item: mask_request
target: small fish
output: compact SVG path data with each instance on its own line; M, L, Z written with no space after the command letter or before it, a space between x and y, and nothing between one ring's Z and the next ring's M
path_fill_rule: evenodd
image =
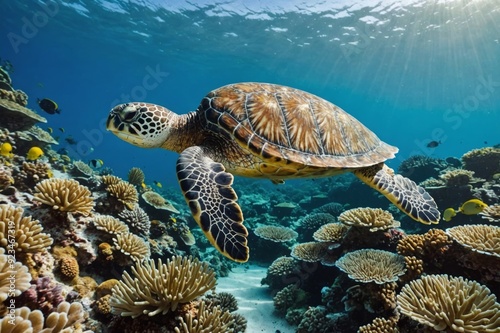
M64 154L60 156L61 160L67 163L71 162L71 158L67 155L64 155Z
M455 215L456 217L456 213L455 209L451 208L447 208L443 213L443 220L449 222Z
M147 188L147 185L143 182L142 181L141 186L144 190L145 189Z
M91 159L93 160L89 161L89 165L94 168L101 168L103 165L104 164L103 160L99 159Z
M76 145L78 143L71 135L69 136L68 136L64 139L68 144L72 145Z
M65 131L66 130L62 127L60 127L59 129L63 134Z
M61 111L58 106L57 103L52 100L45 98L41 99L38 99L37 101L40 108L49 114L59 114L62 112Z
M57 150L57 153L61 155L69 155L69 150L65 148L61 148Z
M47 129L47 133L48 131L51 135L53 133L53 129L50 127L48 127Z
M153 181L153 182L158 188L162 188L162 184L161 183L157 181Z
M38 82L37 85L38 87L43 88L44 88L44 84L42 82Z
M27 154L27 159L30 160L36 160L41 157L44 153L42 149L38 147L35 146L31 148L30 149Z
M177 221L177 219L173 217L168 218L173 222L171 223L176 223Z
M441 141L430 141L427 145L427 147L432 148L434 148L441 144Z
M13 148L11 144L7 142L4 142L0 147L0 155L5 157L12 158L13 156L12 152Z
M466 215L474 215L480 213L484 208L488 207L488 205L478 199L471 199L462 204L462 206L457 210L460 212Z
M189 229L190 228L181 228L183 229L179 230L179 235L185 245L190 246L194 245L196 242L194 235L193 235Z

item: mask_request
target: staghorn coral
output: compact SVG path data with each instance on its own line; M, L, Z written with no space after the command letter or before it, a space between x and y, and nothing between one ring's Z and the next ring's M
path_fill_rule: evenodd
M4 205L0 205L0 246L18 253L27 253L42 252L53 244L53 240L48 234L42 233L43 229L39 221L37 220L32 220L30 216L23 217L24 210L20 207L16 208L15 206L3 204Z
M192 301L215 287L216 283L215 272L205 263L186 257L174 257L167 260L164 265L160 258L157 265L151 259L136 263L132 269L133 279L126 271L122 276L122 280L112 288L112 295L110 302L113 314L136 317L142 314L153 316L157 314L164 314L170 311L175 311L180 304L187 303Z
M129 170L128 175L128 182L136 186L140 186L144 183L145 179L145 177L144 173L141 169L137 167L133 167L133 168Z
M15 257L5 254L4 248L0 248L0 303L5 301L9 297L17 297L24 291L30 288L30 282L32 278L27 267L18 262L15 262Z
M424 269L424 264L423 260L419 259L414 256L405 256L404 259L405 259L405 263L407 270L406 274L408 278L412 280L419 276L423 273Z
M314 232L313 237L316 241L321 242L340 242L350 228L344 224L340 223L329 223L322 226L316 231Z
M471 333L475 332L490 333L498 332L500 325L500 304L496 302L496 298L488 288L476 282L459 277L452 277L444 275L429 275L413 281L403 287L397 298L398 311L422 324L432 327L437 331L444 331L448 329L457 332Z
M492 147L485 147L483 148L475 149L468 152L464 154L461 158L463 165L464 169L474 171L476 176L487 180L492 179L493 175L500 172L500 149Z
M82 176L88 177L92 176L93 172L92 168L87 164L84 162L80 160L76 160L78 161L73 161L73 165L77 172L77 174L84 175Z
M482 210L479 214L482 218L487 220L490 222L500 222L500 204L495 204L487 207Z
M133 210L125 210L118 213L119 217L128 224L133 231L137 231L140 234L145 235L149 235L151 223L147 214L142 208L135 204Z
M369 324L359 327L357 333L398 333L397 322L398 322L397 318L393 317L386 319L387 318L377 317Z
M395 221L391 213L385 210L378 208L374 208L364 207L362 208L356 208L348 210L340 214L339 218L338 216L339 221L347 225L359 227L365 227L372 231L384 230L392 228L396 228L400 226L400 222Z
M184 317L180 317L180 326L174 328L174 333L220 333L233 332L229 329L234 323L233 317L228 311L224 311L217 307L213 308L208 308L204 302L200 302L196 317L189 312L188 311Z
M374 282L377 284L382 284L397 281L399 277L406 272L404 257L387 251L371 249L362 249L347 253L336 262L335 264L338 268L347 273L350 278L358 282L368 283L369 282Z
M126 206L131 211L138 202L138 195L137 191L133 185L125 181L121 181L119 182L108 185L106 189L110 195L116 198L120 202Z
M440 179L444 181L445 185L449 187L456 187L463 186L467 185L473 181L477 181L481 179L479 179L474 177L474 171L467 170L463 169L451 169L453 170L448 170L439 176Z
M90 190L86 187L79 184L76 180L68 179L55 179L48 179L40 182L36 185L34 199L44 204L51 206L55 210L66 212L77 213L86 216L90 214L94 206L94 200L92 199Z
M269 226L259 226L254 230L255 234L261 238L271 241L280 243L290 241L295 239L299 235L295 231L289 228L285 227L268 225Z
M150 256L150 252L149 243L145 242L144 239L134 234L128 233L121 234L116 234L116 238L113 238L113 242L116 248L136 262L139 262L146 258Z
M81 303L77 302L70 303L66 302L62 302L57 306L57 310L49 315L44 319L43 313L39 310L32 311L27 307L23 307L15 310L14 312L15 320L14 325L10 324L11 317L7 316L0 320L0 326L1 332L4 332L3 328L9 326L5 332L10 332L15 333L19 332L27 333L31 332L36 333L68 333L77 332L77 327L81 333L80 324L83 321L85 312Z
M129 233L129 229L126 224L110 215L98 215L94 217L93 222L95 226L98 230L102 230L110 234L120 234Z
M446 233L454 240L463 246L467 247L473 251L497 257L500 257L500 227L489 225L465 225L461 226L458 226L446 229Z

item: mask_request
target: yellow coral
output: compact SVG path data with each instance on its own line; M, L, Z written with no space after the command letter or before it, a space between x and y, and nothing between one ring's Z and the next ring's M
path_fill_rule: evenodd
M119 234L128 233L129 229L127 225L121 221L109 215L99 215L94 217L93 221L95 226L98 230L102 230L110 234Z
M23 217L24 210L20 207L17 208L11 205L0 205L0 246L14 251L17 253L27 253L40 252L51 246L54 240L48 234L42 233L43 229L39 221L37 220L32 220L30 216Z
M404 257L387 251L371 249L362 249L347 253L336 262L335 264L338 268L347 273L350 278L358 282L368 283L369 282L373 282L380 284L397 281L399 277L406 272Z
M403 287L397 298L398 309L403 314L423 324L431 327L438 331L446 331L450 329L456 332L468 332L497 333L500 326L500 304L496 302L496 298L488 288L474 281L467 280L462 277L452 277L445 275L429 275L413 281Z
M110 195L114 197L119 201L125 205L129 210L132 210L138 201L138 195L137 191L133 185L125 181L120 181L120 182L109 185L106 189Z
M299 235L295 231L289 228L285 227L277 226L268 225L264 226L259 226L254 230L255 234L261 238L275 242L285 242L290 241L295 239Z
M122 179L116 176L112 175L103 175L101 178L101 179L103 183L106 187L113 184L116 184L122 181Z
M180 304L187 303L192 301L215 287L216 283L215 272L209 267L207 263L203 263L198 260L185 257L174 257L167 260L164 265L159 258L157 266L154 260L149 259L137 263L132 269L133 278L126 272L122 275L122 280L113 287L110 302L113 314L136 317L142 314L153 316L157 314L164 314L170 311L175 311Z
M50 206L54 209L64 212L78 213L87 216L90 214L94 206L94 201L88 188L79 184L76 180L68 179L60 179L56 178L45 180L37 184L35 188L36 192L33 199Z
M66 256L60 259L60 270L63 276L69 279L73 279L79 275L79 266L78 262L75 257L70 256Z
M363 207L361 208L356 208L348 210L340 214L338 218L339 221L347 225L359 227L365 227L372 231L384 230L392 228L396 228L400 226L400 222L395 221L391 213L385 210L378 208Z

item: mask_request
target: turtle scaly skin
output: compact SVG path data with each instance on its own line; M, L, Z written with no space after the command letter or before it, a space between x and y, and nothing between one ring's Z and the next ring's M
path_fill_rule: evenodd
M263 83L240 83L222 87L212 91L203 98L197 110L188 114L178 115L167 109L157 105L137 102L118 105L111 110L107 122L107 128L120 138L137 146L150 148L159 147L180 153L177 163L177 175L181 189L194 218L212 244L225 256L239 262L246 262L249 256L247 242L248 233L243 223L243 214L237 202L237 196L232 187L233 175L258 178L267 178L278 184L286 179L328 177L351 171L360 179L384 195L399 208L413 219L426 224L438 223L440 214L432 197L422 188L409 179L395 173L383 163L394 156L398 149L385 143L356 119L337 106L315 95L289 87Z

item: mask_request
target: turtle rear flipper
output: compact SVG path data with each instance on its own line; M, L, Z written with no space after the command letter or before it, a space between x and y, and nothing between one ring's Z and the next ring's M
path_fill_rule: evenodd
M249 257L249 249L247 245L248 232L243 223L243 215L239 206L236 202L237 196L231 185L233 181L233 176L226 172L223 165L214 161L204 153L202 147L194 146L188 148L182 152L177 162L177 175L182 192L195 220L214 247L227 257L238 262L246 262Z
M439 223L440 213L434 200L424 189L411 180L400 175L394 173L394 171L382 163L365 168L361 168L354 171L355 175L364 182L381 193L395 205L413 219L424 224L435 224Z

